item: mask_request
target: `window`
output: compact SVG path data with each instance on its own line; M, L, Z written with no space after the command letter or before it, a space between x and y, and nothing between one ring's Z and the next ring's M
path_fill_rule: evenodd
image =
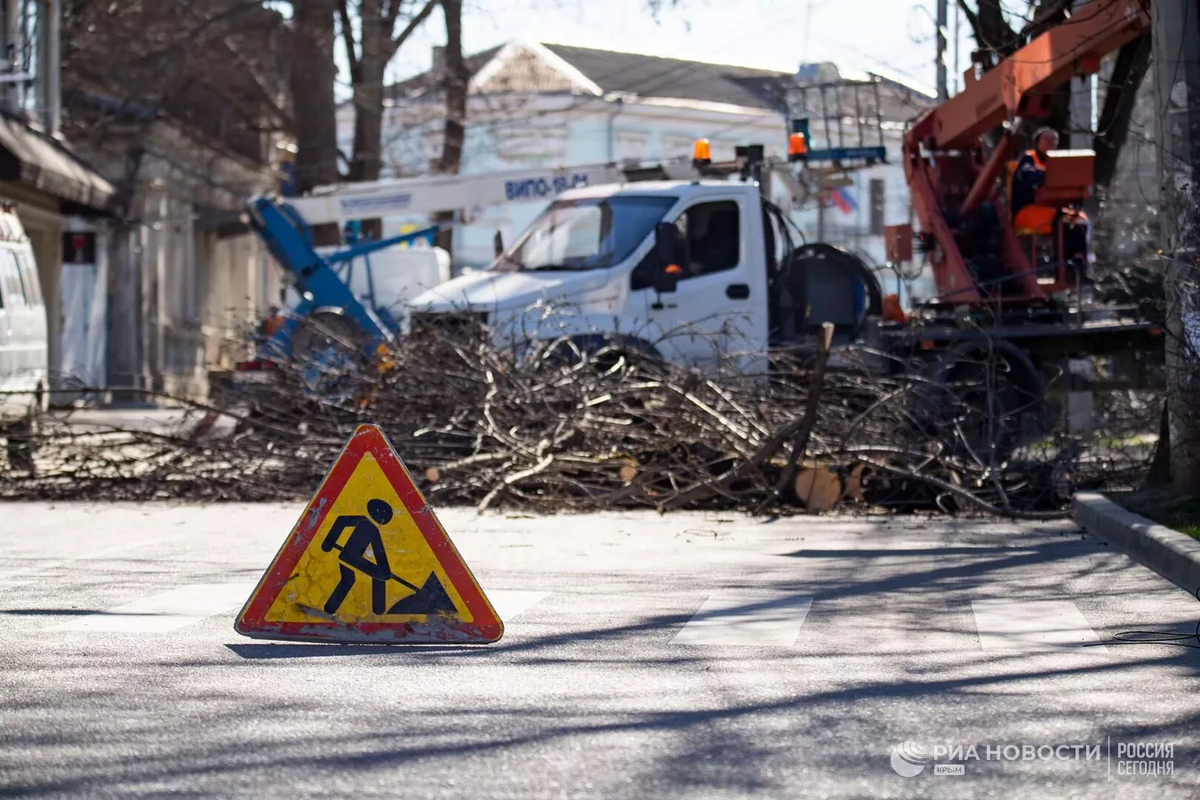
M735 201L718 201L695 205L687 209L675 222L685 261L683 279L734 269L740 263L740 242L739 207Z
M882 235L884 231L885 180L872 178L869 183L870 206L869 231L871 235Z
M619 195L611 197L553 202L535 220L519 241L496 261L492 269L499 271L528 270L585 270L610 267L626 259L648 236L678 198L667 196L643 196Z
M7 304L11 307L21 307L27 304L15 255L9 250L2 250L0 254L0 281Z
M38 271L30 253L20 252L14 254L18 261L20 272L24 285L26 299L30 305L41 305L43 301L41 296Z

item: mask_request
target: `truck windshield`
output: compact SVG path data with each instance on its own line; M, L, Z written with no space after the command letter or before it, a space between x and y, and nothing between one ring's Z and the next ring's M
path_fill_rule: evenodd
M605 268L622 262L646 238L663 216L676 202L678 198L667 196L623 196L555 201L542 212L513 246L493 263L491 269L497 271L541 270L587 270Z

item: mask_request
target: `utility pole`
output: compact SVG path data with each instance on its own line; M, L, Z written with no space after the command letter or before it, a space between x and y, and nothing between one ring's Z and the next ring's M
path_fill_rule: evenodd
M937 28L936 35L936 67L938 102L945 102L949 96L948 92L946 60L948 16L948 0L937 0L936 21Z
M1152 29L1157 151L1160 180L1160 240L1164 261L1167 325L1166 357L1170 464L1173 488L1180 494L1200 495L1200 11L1195 0L1152 0Z
M955 7L954 26L953 66L955 93L957 94L961 89L962 72L960 66L960 44L961 34L960 30L961 22L961 7L956 3Z

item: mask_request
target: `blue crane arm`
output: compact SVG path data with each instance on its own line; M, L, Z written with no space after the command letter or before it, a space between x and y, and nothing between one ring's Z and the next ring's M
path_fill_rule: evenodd
M364 351L371 356L383 344L392 342L394 337L375 312L359 301L330 265L348 261L361 256L430 235L437 230L436 226L383 240L364 242L327 257L316 252L310 227L290 204L268 197L256 197L247 202L247 209L252 227L266 245L277 262L292 275L303 301L297 309L293 309L292 320L280 328L272 338L270 344L273 350L290 353L290 339L297 326L298 318L318 307L337 307L365 333Z

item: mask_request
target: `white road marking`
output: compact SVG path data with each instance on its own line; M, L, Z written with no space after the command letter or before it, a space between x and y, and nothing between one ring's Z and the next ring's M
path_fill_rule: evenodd
M38 566L21 568L9 571L0 576L0 592L36 583L42 573L57 569L65 565L65 561L44 562Z
M549 596L552 592L544 591L510 590L493 590L486 593L493 607L503 622L507 622L521 614Z
M675 645L736 645L759 646L790 646L795 644L812 603L812 597L784 596L765 596L761 594L722 592L708 597L700 608L670 642Z
M23 579L22 578L0 578L0 592L6 591L28 585L36 582L36 578L31 577Z
M971 639L953 626L955 619L949 615L943 598L936 594L913 596L900 592L883 592L851 599L823 601L821 608L832 623L821 632L828 639L830 651L847 654L868 652L880 656L928 652L954 652L975 645Z
M253 582L193 584L143 598L93 614L83 615L69 621L48 627L49 631L133 633L163 633L173 631L215 615L234 611L244 603L255 586Z
M971 601L981 648L985 650L1012 650L1035 651L1092 645L1083 649L1107 651L1074 603L1066 600L1036 601L993 600Z
M147 538L143 541L123 541L118 544L93 549L80 556L69 561L59 559L42 562L37 566L21 567L6 571L0 569L0 592L33 585L44 579L46 573L69 566L82 570L82 565L93 564L100 564L110 557L123 551L140 549L145 543L157 541L161 538L156 534L156 538ZM152 564L146 564L145 569L150 570L158 568ZM55 585L61 585L56 578Z

